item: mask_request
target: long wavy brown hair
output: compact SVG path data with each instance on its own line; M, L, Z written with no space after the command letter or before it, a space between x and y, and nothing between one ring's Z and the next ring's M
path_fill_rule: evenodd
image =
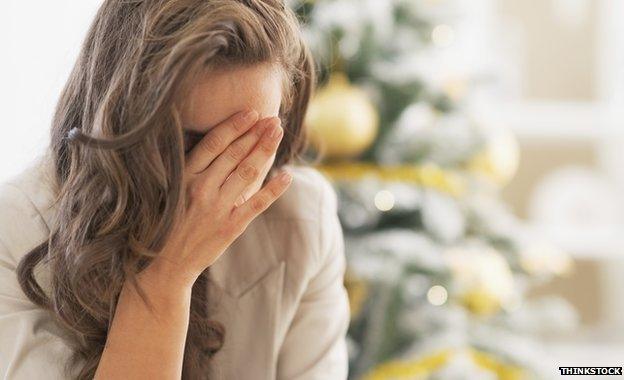
M182 175L184 163L184 136L180 118L181 100L201 75L212 68L226 69L262 63L275 63L284 70L285 88L280 114L285 132L272 169L300 159L307 144L303 118L316 80L312 58L301 37L296 16L281 0L107 0L100 8L88 33L80 54L58 103L51 130L51 153L58 190L56 202L59 210L49 238L26 255L19 264L18 277L25 294L35 303L49 310L66 329L75 354L69 364L80 379L92 378L98 365L122 286L126 280L135 282L135 275L147 265L169 236L174 218L180 215L185 203ZM183 379L205 379L210 359L223 345L225 331L221 324L209 318L207 287L209 278L206 271L194 285L190 321L184 357ZM49 268L51 282L46 290L34 279L35 268L41 264Z

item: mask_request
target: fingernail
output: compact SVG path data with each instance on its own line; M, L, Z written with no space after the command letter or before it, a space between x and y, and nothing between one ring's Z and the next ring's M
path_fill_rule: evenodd
M289 183L292 179L292 175L288 172L286 171L281 174L280 181L285 184Z
M270 137L274 139L276 139L281 135L283 130L282 129L278 124L275 124L271 127L273 128L270 134Z

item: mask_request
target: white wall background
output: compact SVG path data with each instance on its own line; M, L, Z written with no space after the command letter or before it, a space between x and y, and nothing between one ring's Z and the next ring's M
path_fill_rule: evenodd
M51 118L59 95L77 56L84 36L102 0L35 0L31 1L15 0L0 0L0 181L16 174L47 146Z

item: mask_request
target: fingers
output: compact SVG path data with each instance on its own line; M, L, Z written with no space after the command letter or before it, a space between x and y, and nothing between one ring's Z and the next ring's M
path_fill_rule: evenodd
M235 208L233 212L232 217L235 223L240 223L245 226L265 210L282 195L289 186L292 181L292 175L286 171L282 171L279 175L269 181L264 187L248 200L239 207Z
M257 122L259 115L255 110L247 110L236 114L213 128L203 137L191 151L188 156L186 162L186 170L191 174L197 174L205 169L236 139L243 134Z
M255 127L251 129L241 137L228 146L224 152L218 157L212 163L202 174L205 178L207 182L220 188L235 169L250 153L264 134L266 129L272 128L280 123L280 119L276 117L260 120Z
M225 181L221 187L221 198L228 204L234 204L239 196L245 189L245 188L258 179L262 169L266 163L275 153L283 135L283 130L278 123L271 123L266 129L262 137L250 154L242 161Z

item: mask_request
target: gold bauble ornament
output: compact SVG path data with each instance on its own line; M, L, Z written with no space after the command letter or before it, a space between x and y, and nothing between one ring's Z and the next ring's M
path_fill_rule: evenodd
M305 123L309 129L310 142L325 158L354 158L371 146L377 136L379 123L379 118L375 108L365 92L349 83L348 79L344 73L338 72L331 75L327 84L319 89L311 102L305 119Z
M513 274L507 262L499 252L487 246L469 245L450 248L445 252L444 257L449 267L458 291L456 296L461 304L474 314L481 316L490 316L497 313L503 305L509 304L515 298L515 284Z
M463 293L460 299L462 305L476 315L485 316L495 315L501 308L501 303L499 298L491 292L485 289L470 289Z
M506 129L498 129L487 136L486 145L484 149L475 155L469 163L469 170L473 172L481 175L497 185L502 187L508 184L515 175L518 169L520 158L520 149L515 135L510 131Z

